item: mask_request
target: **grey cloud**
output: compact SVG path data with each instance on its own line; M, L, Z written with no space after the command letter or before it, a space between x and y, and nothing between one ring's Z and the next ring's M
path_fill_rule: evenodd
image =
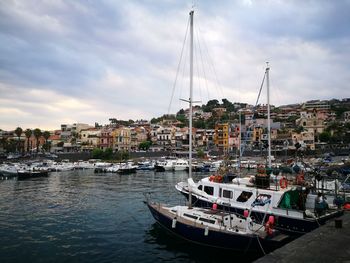
M65 120L59 115L72 116L78 121L93 119L100 122L102 114L135 118L148 118L166 113L168 106L191 3L187 1L168 0L122 1L40 1L35 4L31 1L5 1L0 8L0 84L13 86L15 90L25 93L36 89L54 92L55 96L62 96L66 99L72 98L83 103L81 113L73 115L67 110L45 114L38 122L55 118L57 122ZM201 32L205 35L224 93L230 100L254 103L260 83L265 61L270 60L272 67L272 84L281 91L280 104L292 103L314 98L346 97L350 95L348 90L350 59L349 17L346 12L349 8L349 1L279 1L275 0L257 1L209 1L195 1L198 8L195 19L201 23ZM174 98L172 110L177 111L180 105L177 98L187 96L187 87L185 82ZM23 116L23 122L34 118L35 112L27 105L12 103L12 107L34 114ZM15 102L17 94L2 96L7 99L6 107L11 108L11 100ZM45 100L38 98L26 98L39 108ZM210 96L220 99L223 93L211 87ZM205 87L198 96L207 100ZM84 105L90 105L87 110Z

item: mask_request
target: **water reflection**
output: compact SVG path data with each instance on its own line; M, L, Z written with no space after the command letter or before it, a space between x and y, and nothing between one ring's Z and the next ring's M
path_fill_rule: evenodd
M163 262L167 261L176 262L218 262L223 260L223 256L228 257L232 261L239 257L239 261L246 260L247 256L241 257L192 245L167 233L156 224L147 207L143 202L145 192L153 192L153 198L169 204L185 204L185 198L174 189L176 182L187 179L188 174L184 172L174 173L165 173L143 172L130 175L107 174L96 174L88 169L76 171L51 173L48 177L22 181L11 180L1 181L0 186L0 262L48 262L52 261L69 262ZM198 179L199 175L193 175Z

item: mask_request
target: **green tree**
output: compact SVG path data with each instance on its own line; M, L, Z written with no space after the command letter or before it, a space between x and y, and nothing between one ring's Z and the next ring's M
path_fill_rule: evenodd
M0 144L3 148L4 149L5 149L6 151L8 142L7 138L3 137L0 139Z
M181 122L185 123L187 120L186 116L183 114L178 114L176 117L177 120Z
M328 132L323 132L319 134L319 140L322 142L329 142L331 137L331 134Z
M303 126L299 126L295 129L293 130L297 133L300 133L304 131L304 130Z
M331 110L335 112L336 116L337 119L341 119L341 118L343 115L343 113L350 110L350 107L349 106L341 105L331 105Z
M196 128L200 129L204 129L206 128L206 124L204 120L203 119L199 119L193 122L193 127Z
M215 128L216 120L213 116L209 118L206 122L206 129L213 129Z
M27 152L29 152L30 137L32 136L32 130L30 129L26 129L25 131L25 135L27 139Z
M112 159L113 155L113 150L112 148L108 148L104 150L103 155L102 154L103 159L107 159L108 160Z
M177 113L176 115L184 115L185 113L184 109L180 109Z
M228 113L226 112L221 116L220 120L221 122L225 122L229 121L230 118L229 117Z
M16 141L12 139L8 140L7 140L4 149L5 147L6 152L15 152L17 148L17 141Z
M130 157L130 155L128 151L122 151L122 159L124 160L128 160Z
M103 150L99 148L94 148L92 152L92 157L95 159L102 159L103 157Z
M150 147L152 143L150 142L152 141L144 141L139 144L139 149L141 150L145 150L147 151Z
M128 151L124 151L124 150L122 151L118 151L116 154L116 159L121 160L119 161L123 161L124 159L124 161L129 159L130 156Z
M71 134L71 138L70 141L72 145L73 143L73 146L76 142L78 137L78 133L76 131L72 131Z
M203 111L208 112L210 112L213 111L211 110L220 106L220 102L219 104L218 100L214 99L215 100L209 100L206 105L203 105L202 107Z
M205 156L205 154L203 150L202 149L198 149L200 150L197 150L197 157L203 159Z
M295 123L296 121L299 117L300 116L290 116L287 118L287 122L290 122Z
M36 143L37 153L39 152L39 146L40 142L39 140L42 135L42 131L38 128L37 128L35 129L34 129L33 133L36 139Z
M225 98L226 99L222 99L224 109L225 107L227 111L230 112L234 112L235 110L234 104L229 101Z
M50 148L51 144L48 142L48 140L51 135L49 131L44 131L43 134L42 134L45 139L45 150L50 150Z
M21 142L20 138L22 134L23 130L21 127L17 127L15 130L15 134L16 134L18 138L17 143L17 149L19 153L21 150Z

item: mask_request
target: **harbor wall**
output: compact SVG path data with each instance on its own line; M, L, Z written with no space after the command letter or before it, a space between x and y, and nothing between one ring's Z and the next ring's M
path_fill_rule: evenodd
M349 262L350 258L350 211L346 211L338 220L334 219L328 222L324 225L311 232L304 235L281 248L274 251L255 261L255 263L294 262L306 262L311 263L330 262L334 263ZM341 223L342 228L338 228Z

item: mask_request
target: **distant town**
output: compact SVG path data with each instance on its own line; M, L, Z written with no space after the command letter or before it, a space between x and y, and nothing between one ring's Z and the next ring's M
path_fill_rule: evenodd
M189 131L188 127L189 109L181 109L176 114L166 115L149 120L120 120L111 117L108 124L103 124L96 123L92 125L82 123L62 124L57 130L45 131L31 127L14 127L14 130L8 131L0 130L0 153L4 154L15 153L23 155L29 155L41 152L59 153L76 152L91 152L95 150L115 152L134 152L139 151L160 152L164 151L173 152L188 152L189 146ZM271 105L271 147L274 152L292 151L313 152L319 150L350 149L350 98L344 99L316 100L276 107ZM235 153L247 151L263 152L267 149L267 105L259 105L255 106L244 103L233 103L225 99L220 100L211 100L205 105L193 107L193 147L198 154L213 151L221 153Z

